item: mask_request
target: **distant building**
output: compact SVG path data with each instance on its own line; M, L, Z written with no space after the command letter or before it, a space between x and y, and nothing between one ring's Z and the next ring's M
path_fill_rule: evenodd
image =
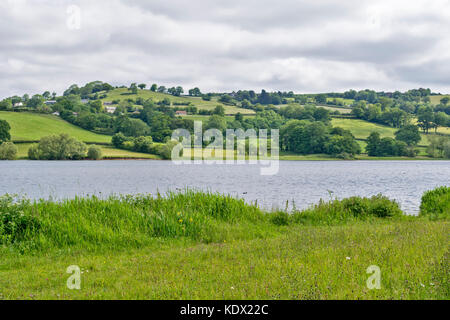
M116 111L117 107L115 107L107 106L106 108L105 106L105 110L107 113L111 113L112 114Z
M56 104L56 101L54 100L51 100L43 102L47 105L52 105Z
M187 111L176 111L176 115L179 116L186 116L187 115Z
M60 116L60 114L57 110L56 112L52 113L52 115L59 116Z
M103 102L104 107L105 106L110 106L114 104L111 102L105 102L107 101Z
M19 103L14 103L13 107L15 108L22 107L25 105L21 102L17 102Z
M85 104L89 103L89 99L81 99L81 103Z
M72 112L72 113L74 116L78 116L78 113L76 112Z

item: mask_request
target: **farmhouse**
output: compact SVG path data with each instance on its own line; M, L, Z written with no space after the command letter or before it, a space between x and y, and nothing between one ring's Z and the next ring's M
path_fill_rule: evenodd
M106 107L105 108L105 109L107 113L111 113L112 114L116 111L117 107L114 107L108 106Z
M176 111L176 115L179 116L186 116L187 115L187 111Z

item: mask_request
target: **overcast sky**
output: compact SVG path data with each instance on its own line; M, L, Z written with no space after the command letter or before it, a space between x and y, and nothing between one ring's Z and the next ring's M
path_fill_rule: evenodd
M156 83L168 86L181 85L186 89L197 86L204 91L230 91L242 89L295 91L301 93L340 91L366 88L389 91L426 87L438 92L450 93L450 0L407 1L397 0L344 0L326 1L276 0L94 0L1 0L0 5L0 97L55 91L59 94L70 85L100 80L116 85L128 85L132 82Z

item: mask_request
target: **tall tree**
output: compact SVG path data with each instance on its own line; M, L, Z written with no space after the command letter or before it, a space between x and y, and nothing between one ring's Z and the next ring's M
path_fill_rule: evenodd
M8 122L4 120L0 120L0 143L3 142L9 141L11 139L10 130L11 128Z

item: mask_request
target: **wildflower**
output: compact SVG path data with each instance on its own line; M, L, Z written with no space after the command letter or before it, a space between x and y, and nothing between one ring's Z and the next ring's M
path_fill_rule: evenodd
M183 219L181 219L180 218L179 223L182 223L183 221Z
M193 219L191 217L189 221L192 222L193 222Z

